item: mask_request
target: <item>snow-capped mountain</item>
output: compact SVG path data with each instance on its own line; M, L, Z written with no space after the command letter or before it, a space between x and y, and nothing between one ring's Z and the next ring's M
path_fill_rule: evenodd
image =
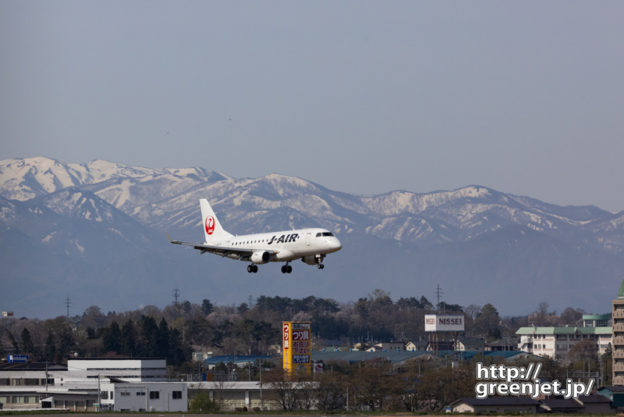
M42 157L0 161L0 221L3 247L12 245L9 235L45 254L59 253L61 257L48 259L47 274L63 282L63 270L79 276L88 265L108 265L92 274L100 284L133 271L136 280L166 285L162 295L150 284L151 304L170 294L172 276L182 288L190 276L209 267L212 275L237 274L250 293L271 294L275 291L298 292L351 300L367 294L353 294L354 287L369 292L378 287L402 294L429 295L436 283L446 286L450 302L466 303L497 302L488 296L502 296L509 290L528 292L528 283L533 282L564 307L571 304L586 308L614 291L624 273L624 213L614 214L593 206L563 207L473 184L456 190L425 193L395 191L380 195L360 196L337 192L300 178L272 174L259 178L236 178L202 168L160 169L133 167L106 161L95 161L85 164L68 164ZM298 266L306 280L291 288L279 276L251 284L240 263L203 257L166 247L165 230L184 240L200 241L201 235L198 198L209 198L226 230L236 234L320 225L336 232L345 243L343 251L328 259L328 272L317 273ZM29 254L27 249L4 259L15 273L24 274ZM218 296L236 302L241 291L231 292L227 285L217 290ZM530 311L534 306L524 306L519 299L515 305L505 302L510 311ZM122 295L131 284L126 280L119 283ZM141 259L150 266L142 269L134 260ZM590 281L590 292L576 291ZM489 288L489 293L478 293L479 285ZM205 280L194 281L195 285L205 286ZM86 289L92 279L85 278Z

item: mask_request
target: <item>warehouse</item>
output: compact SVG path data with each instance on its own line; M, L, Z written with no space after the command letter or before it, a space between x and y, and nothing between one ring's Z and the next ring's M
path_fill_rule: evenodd
M4 409L15 409L28 410L44 408L68 409L74 411L94 411L100 409L140 411L188 411L188 401L186 384L182 382L169 382L166 378L166 361L162 359L69 359L67 366L55 364L37 363L0 364L0 403Z

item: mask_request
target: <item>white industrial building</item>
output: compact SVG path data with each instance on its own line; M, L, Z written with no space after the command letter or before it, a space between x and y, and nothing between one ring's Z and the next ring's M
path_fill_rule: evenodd
M162 411L185 412L188 410L188 405L187 384L183 382L145 382L141 383L136 382L132 383L111 383L113 391L108 393L111 401L113 404L112 409L115 411Z
M60 408L81 411L95 410L99 408L120 411L187 411L188 407L187 389L185 382L171 382L166 380L166 361L162 359L70 359L67 366L41 363L7 364L0 366L0 402L4 409Z

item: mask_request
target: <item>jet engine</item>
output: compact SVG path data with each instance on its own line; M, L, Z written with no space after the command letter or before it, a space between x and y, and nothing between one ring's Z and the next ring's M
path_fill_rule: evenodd
M270 261L270 256L271 256L269 252L265 251L256 251L254 252L253 252L250 259L252 263L257 264L264 264Z

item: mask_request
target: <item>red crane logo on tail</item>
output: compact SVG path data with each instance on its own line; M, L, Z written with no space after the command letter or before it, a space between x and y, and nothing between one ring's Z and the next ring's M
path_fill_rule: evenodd
M213 216L207 216L205 220L205 230L208 235L212 235L214 233L215 227L215 220Z

